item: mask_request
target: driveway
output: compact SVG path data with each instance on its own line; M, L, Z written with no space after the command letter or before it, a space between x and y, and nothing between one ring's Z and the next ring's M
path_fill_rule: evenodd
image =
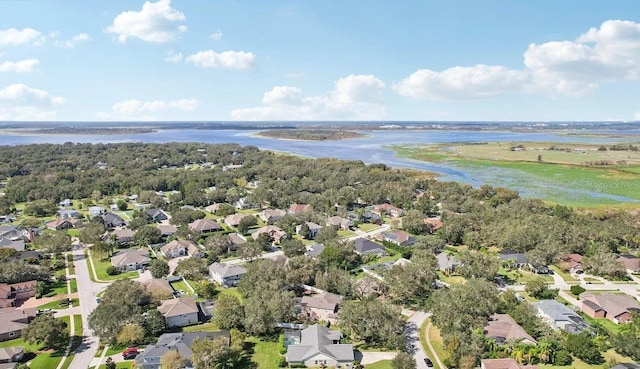
M430 315L428 313L417 311L408 319L405 325L406 342L407 342L408 351L414 358L417 365L416 369L428 369L424 361L424 360L427 355L423 349L419 339L420 332L420 328L424 322Z

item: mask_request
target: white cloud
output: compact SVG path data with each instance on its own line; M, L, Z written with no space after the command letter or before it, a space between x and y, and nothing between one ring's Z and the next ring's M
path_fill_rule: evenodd
M441 100L466 99L492 97L504 93L522 91L529 78L525 71L511 70L505 67L499 66L477 65L473 67L453 67L440 72L424 69L419 70L402 80L394 88L399 94L417 99Z
M0 72L8 72L25 73L29 73L33 72L35 67L39 64L39 59L28 59L15 62L10 61L0 62Z
M0 30L0 46L13 45L18 45L32 43L38 45L44 42L44 38L40 32L36 30L29 28L24 28L21 30L14 28L8 28L10 29Z
M52 96L47 92L43 90L32 88L24 84L12 84L0 90L0 120L45 120L54 119L56 115L54 108L65 103L65 99L62 97Z
M226 51L219 53L212 50L205 50L189 56L185 60L201 68L216 68L223 69L244 70L253 69L256 65L256 55L250 52L236 51Z
M175 63L180 62L183 58L183 57L182 53L179 52L177 53L172 49L167 52L167 55L164 60L167 62L170 62Z
M373 120L382 118L386 112L382 102L382 92L385 87L384 83L373 75L351 75L337 81L333 90L324 96L304 96L300 88L289 86L277 86L263 95L262 106L233 110L231 114L233 119L240 120L335 120L339 119L362 120Z
M440 72L424 69L419 70L397 83L395 89L399 94L416 99L443 100L493 97L507 93L520 92L544 92L579 96L594 90L602 83L618 81L632 81L640 79L640 24L631 21L607 20L598 28L592 28L572 41L553 41L540 44L531 43L524 54L524 65L522 69L512 69L502 66L494 66L478 65L474 67L453 67Z
M216 32L211 34L210 37L211 39L215 41L219 41L223 36L223 33L218 29Z
M146 0L140 11L126 11L121 13L114 19L113 24L107 27L105 31L111 33L118 34L118 39L121 43L125 43L127 39L133 37L148 42L162 43L172 41L177 39L177 33L186 32L187 26L178 23L187 19L183 13L171 7L171 0L160 0L154 3Z
M112 107L112 112L99 112L94 115L99 119L106 120L110 119L121 120L155 120L153 113L175 111L181 111L183 112L195 110L201 103L196 99L183 99L171 101L156 100L148 101L142 101L135 99L131 99L115 103Z
M64 41L56 41L55 44L62 47L67 48L74 48L77 44L92 41L91 37L86 33L81 33L72 37L68 40ZM57 32L56 35L50 37L54 38L58 36Z

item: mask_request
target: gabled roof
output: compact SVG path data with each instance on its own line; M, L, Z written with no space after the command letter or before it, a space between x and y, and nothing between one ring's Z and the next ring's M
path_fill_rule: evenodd
M440 252L436 257L439 269L444 270L448 270L460 264L461 263L456 260L455 261L455 257L444 252Z
M14 357L15 356L24 352L24 347L20 346L14 346L12 347L0 348L0 362L7 361L11 362Z
M106 213L101 216L101 217L105 223L118 224L125 224L125 222L119 215L112 213Z
M332 293L326 292L310 296L303 296L300 303L304 306L311 308L321 309L324 310L335 311L336 308L341 301L342 297L338 295Z
M625 266L625 268L633 271L637 271L640 270L640 258L636 257L632 255L620 255L618 259L617 260Z
M17 251L22 251L25 249L25 245L24 240L15 240L15 241L5 237L0 237L0 248L12 248L16 250Z
M200 248L192 241L188 240L175 240L168 243L160 248L161 252L165 254L171 253L175 250L182 249L186 249L190 255L199 252Z
M293 204L289 207L288 211L289 213L294 214L298 214L304 212L311 211L311 206L306 204Z
M242 275L246 273L246 269L241 265L233 264L220 263L216 262L209 266L209 271L211 274L215 274L219 276L224 279L230 277L235 276Z
M241 220L245 217L251 215L245 214L233 214L226 217L225 218L224 222L229 225L234 226L238 225Z
M152 278L141 283L146 287L146 289L150 294L156 291L165 292L170 294L173 293L173 289L169 283L166 279L156 278Z
M163 301L161 305L157 308L160 313L166 318L194 313L198 313L198 308L193 297L189 296L187 297L182 297Z
M161 233L161 235L166 236L174 234L177 232L177 227L174 225L163 225L159 224L158 227Z
M537 369L538 367L534 365L521 366L515 359L511 358L506 358L504 359L482 359L481 364L482 368L487 369Z
M516 264L528 264L528 261L524 253L519 253L508 251L502 253L500 253L499 256L505 262L510 260L513 259Z
M149 208L151 209L146 209L145 212L147 216L154 219L158 217L162 217L166 218L167 216L162 209L156 208Z
M491 319L485 327L486 335L499 341L504 340L524 340L535 344L536 340L525 331L512 317L507 314L493 314L490 319Z
M145 350L136 357L136 367L142 367L146 364L154 364L159 365L161 356L165 353L171 350L177 350L183 358L189 360L192 354L191 347L194 340L207 338L214 339L218 337L224 337L230 340L230 335L228 331L219 331L215 332L196 332L174 333L166 333L160 336L156 344L146 346Z
M286 356L288 362L303 362L319 354L322 354L332 358L339 362L350 362L354 360L353 346L350 344L334 344L333 341L338 341L342 335L340 331L332 331L324 326L316 324L309 327L301 331L301 337L300 344L293 345L289 345Z
M384 247L383 246L379 244L364 238L357 238L355 241L355 248L356 252L361 253L365 253L371 251L381 250L384 251Z
M129 264L141 264L150 263L151 261L148 255L148 250L144 249L126 249L122 250L115 255L111 257L111 264L116 267L121 267L125 266Z
M230 233L232 234L228 234L228 236L232 243L233 243L236 245L241 245L246 243L247 242L246 238L241 235L237 233Z
M392 230L394 231L389 231L380 233L380 238L384 240L391 240L396 242L402 244L415 241L415 237L404 231L400 230Z
M311 245L307 251L304 253L308 256L314 257L318 257L322 252L325 248L326 247L322 244L320 244L316 243L316 244Z
M188 225L191 230L195 231L204 232L214 230L219 230L223 228L216 222L210 219L203 218L205 219L200 219L196 220Z
M580 297L583 302L584 303L590 300L603 309L607 314L607 316L613 317L617 317L624 313L633 311L640 311L640 306L634 297L624 294L618 294L604 293L599 295L588 293L583 293Z

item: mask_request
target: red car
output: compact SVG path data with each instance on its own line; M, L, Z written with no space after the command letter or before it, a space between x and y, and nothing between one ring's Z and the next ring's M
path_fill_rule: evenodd
M122 352L123 358L126 360L130 360L135 358L139 353L138 348L136 347L132 347L128 348Z

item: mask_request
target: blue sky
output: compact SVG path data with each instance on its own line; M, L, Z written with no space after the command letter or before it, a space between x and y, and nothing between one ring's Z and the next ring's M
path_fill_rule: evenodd
M640 18L637 1L411 1L258 1L178 0L168 1L61 0L57 1L0 1L0 120L335 120L495 120L499 121L640 120Z

